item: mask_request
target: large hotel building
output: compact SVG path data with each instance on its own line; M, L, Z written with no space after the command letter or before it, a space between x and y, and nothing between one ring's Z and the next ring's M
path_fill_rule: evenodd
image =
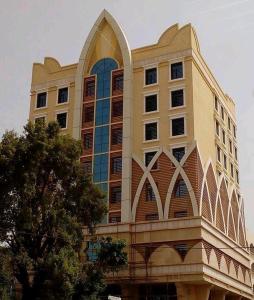
M129 266L115 274L108 274L108 294L121 295L122 299L144 300L149 299L210 300L253 299L253 288L249 249L246 237L243 200L240 193L237 137L237 127L234 102L221 88L202 57L196 32L190 24L180 27L176 24L167 29L155 44L131 50L120 26L107 11L103 11L95 23L83 47L78 63L62 67L55 58L46 57L43 63L34 63L33 68L31 90L30 120L35 122L42 118L47 122L57 119L63 133L82 140L83 150L81 160L87 173L91 174L93 182L107 194L108 215L97 230L97 234L126 240ZM92 243L86 242L92 257L94 247Z

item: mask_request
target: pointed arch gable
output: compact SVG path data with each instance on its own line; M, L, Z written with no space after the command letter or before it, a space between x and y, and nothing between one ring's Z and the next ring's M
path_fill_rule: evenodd
M130 105L132 82L131 84L132 65L131 52L126 38L121 28L114 18L104 9L93 26L86 40L80 55L80 57L76 73L75 84L75 103L74 112L73 131L73 135L76 139L80 139L81 119L81 112L83 89L83 77L89 65L89 58L88 56L89 52L94 45L98 34L100 31L100 26L106 22L112 29L115 35L119 45L123 61L124 69L124 91L125 101L129 102L128 105Z
M105 25L108 26L109 32L112 32L116 43L113 47L111 57L117 56L116 59L120 56L114 54L114 49L120 49L120 54L122 62L124 82L123 87L123 135L122 158L122 203L121 218L122 222L127 222L131 220L131 189L132 145L131 137L132 125L132 73L132 63L131 52L126 38L121 28L114 18L104 9L91 29L91 30L81 52L76 72L75 83L75 96L73 122L73 137L80 140L81 134L81 127L84 83L84 77L90 65L89 57L91 49L95 45L98 34L102 35L100 31ZM107 39L107 44L111 42Z

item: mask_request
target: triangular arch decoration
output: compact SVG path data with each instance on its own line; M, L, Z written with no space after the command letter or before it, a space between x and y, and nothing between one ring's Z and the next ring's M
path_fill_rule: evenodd
M231 208L229 213L228 228L228 236L235 241L236 241L236 237L235 228L233 217L232 210Z
M208 191L206 183L204 185L202 199L202 210L201 215L203 216L212 223L213 222L211 209L210 204L209 196L208 195Z
M204 174L200 157L197 147L195 147L191 153L189 155L183 165L183 168L192 186L197 202L198 206L200 205L201 191L203 179Z
M236 239L238 242L239 234L238 228L239 220L239 208L236 195L235 192L234 190L231 196L231 205L233 217L235 226Z
M169 186L174 174L176 169L171 161L167 155L163 152L162 152L156 161L158 165L158 170L155 171L157 172L150 171L151 175L156 183L158 184L159 188L159 192L162 203L163 208L164 207L166 199Z
M212 164L210 163L207 171L206 178L208 189L209 194L212 208L212 211L215 212L216 201L217 191L217 185L214 173L212 166Z
M228 216L229 202L229 198L228 196L226 184L224 178L223 178L221 182L220 189L219 188L219 193L221 200L223 214L224 216L225 224L227 224Z
M218 199L218 201L216 211L216 227L221 230L221 231L225 233L225 224L223 218L222 208L220 199Z

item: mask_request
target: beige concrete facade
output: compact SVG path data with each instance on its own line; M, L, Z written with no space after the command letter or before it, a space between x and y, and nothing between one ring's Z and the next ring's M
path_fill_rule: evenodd
M117 274L110 274L107 279L110 286L120 288L123 299L176 299L219 299L253 299L253 284L250 255L246 237L242 197L240 193L237 149L235 107L233 100L223 92L202 57L196 33L191 24L180 27L176 24L167 29L161 36L156 44L131 50L120 26L107 11L103 11L95 23L85 43L77 64L62 67L54 58L45 58L43 64L34 63L31 90L30 121L43 116L46 122L56 120L58 113L66 112L66 127L61 131L83 141L84 149L81 161L92 170L94 183L99 184L107 194L109 211L106 224L97 227L97 235L109 235L126 240L129 264L127 268ZM59 89L68 87L68 99L59 104ZM38 108L38 94L47 92L45 102ZM121 172L113 163L121 161ZM113 135L120 132L115 143ZM116 200L120 191L121 201Z

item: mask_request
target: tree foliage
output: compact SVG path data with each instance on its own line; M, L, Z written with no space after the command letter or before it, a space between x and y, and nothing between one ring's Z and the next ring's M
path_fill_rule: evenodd
M10 253L13 274L18 282L22 285L23 299L69 299L77 293L75 289L90 291L94 288L93 294L96 295L103 285L92 287L93 275L101 279L95 283L102 282L103 273L107 271L106 265L114 261L107 261L102 252L99 256L100 263L93 263L97 271L93 273L90 266L85 266L81 263L80 254L82 249L83 235L82 230L84 226L88 226L89 230L93 233L94 226L101 221L106 212L104 196L91 182L90 178L85 175L79 160L81 153L81 143L66 135L60 135L57 123L50 123L46 127L42 122L35 125L28 123L20 137L13 131L5 133L0 144L0 193L1 197L0 208L0 244L5 245ZM119 249L124 250L118 244L109 239L107 244ZM118 266L127 261L122 258ZM125 257L124 252L115 255ZM105 248L104 243L100 249Z

